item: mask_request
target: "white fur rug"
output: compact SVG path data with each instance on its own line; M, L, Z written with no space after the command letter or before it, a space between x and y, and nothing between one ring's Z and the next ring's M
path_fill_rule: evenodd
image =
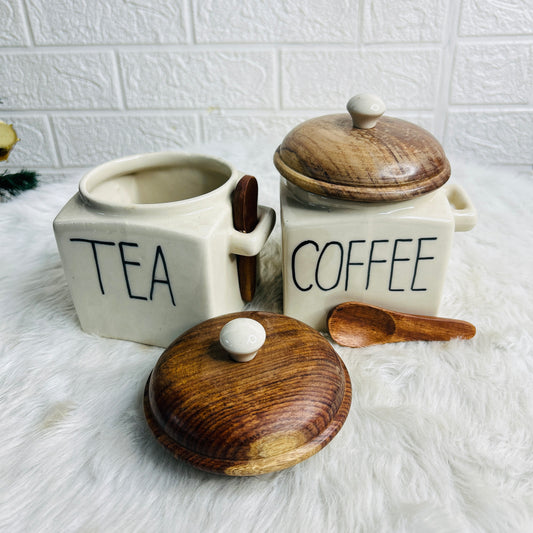
M442 343L403 343L355 350L338 348L350 373L354 391L352 407L344 428L322 452L291 469L255 478L225 478L201 472L173 458L153 438L144 421L141 401L145 380L163 350L123 341L100 338L81 331L68 293L52 231L51 220L76 189L78 177L65 182L45 184L0 206L1 265L0 277L0 531L10 532L381 532L532 532L533 524L533 184L531 175L455 162L454 178L466 188L479 211L479 224L471 233L457 233L440 315L465 319L477 325L478 333L473 340ZM221 156L260 178L261 202L277 207L278 176L270 160L276 142L259 145L192 147L198 151ZM281 311L280 234L278 227L263 254L263 284L252 306L264 310Z

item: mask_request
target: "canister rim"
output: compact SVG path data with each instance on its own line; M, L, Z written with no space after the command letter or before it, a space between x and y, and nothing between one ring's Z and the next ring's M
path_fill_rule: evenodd
M156 213L178 208L185 210L192 209L201 209L203 204L209 204L216 197L230 195L232 183L237 175L237 171L231 164L220 158L193 153L172 151L163 151L138 154L112 160L97 166L86 173L80 180L78 190L82 201L89 206L104 211L123 213ZM95 195L93 191L105 181L132 173L144 171L151 169L163 169L173 165L186 163L198 167L202 165L219 170L228 175L221 184L202 194L183 199L149 203L137 202L124 203L109 198L103 199L101 195Z

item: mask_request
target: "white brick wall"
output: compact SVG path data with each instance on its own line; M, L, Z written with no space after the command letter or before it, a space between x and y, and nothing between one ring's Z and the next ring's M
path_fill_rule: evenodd
M387 104L388 109L423 109L432 110L435 106L436 102L440 63L440 50L410 48L400 50L395 49L379 50L368 48L361 50L284 50L281 55L282 89L281 102L284 109L307 109L326 108L343 112L347 101L346 95L370 91L380 95Z
M226 49L213 51L198 50L162 51L149 52L141 51L119 53L119 63L121 68L124 86L126 105L128 109L194 109L201 110L209 107L253 109L274 109L274 53L270 51L238 51Z
M21 139L4 168L27 167L53 176L83 169L123 154L186 147L203 142L276 138L281 140L288 130L303 119L330 112L343 112L346 100L356 92L371 91L381 95L392 114L416 122L436 134L450 155L503 165L533 165L533 2L529 0L311 0L76 0L0 0L0 119L13 123Z
M61 0L25 0L35 45L73 45L186 43L188 41L185 21L186 3L169 0L142 0L138 1L128 0L87 0L83 1Z

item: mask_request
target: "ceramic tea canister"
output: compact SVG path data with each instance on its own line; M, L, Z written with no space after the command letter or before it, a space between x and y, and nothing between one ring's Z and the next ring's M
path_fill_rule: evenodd
M450 165L439 142L425 130L409 122L383 115L386 105L375 95L364 94L353 97L347 104L348 113L329 115L309 120L295 127L285 138L274 155L274 162L282 177L281 198L284 312L318 329L325 329L327 313L339 303L354 300L409 313L431 315L438 313L454 231L468 231L476 224L476 213L467 195L459 185L446 183L450 176Z
M144 410L149 427L160 443L177 457L200 469L215 473L236 476L251 476L285 469L305 460L325 447L338 433L346 420L351 404L351 381L343 362L326 339L315 330L300 321L282 315L256 311L246 311L213 318L193 327L178 338L161 356L147 381L144 397Z
M54 221L54 230L65 273L79 319L84 330L103 336L131 340L165 347L181 333L196 324L214 316L241 310L243 306L237 271L237 257L258 255L274 226L275 216L273 209L259 206L257 226L247 234L234 228L232 196L243 175L226 162L215 158L174 152L161 152L128 157L106 163L92 170L81 179L78 192L64 207Z

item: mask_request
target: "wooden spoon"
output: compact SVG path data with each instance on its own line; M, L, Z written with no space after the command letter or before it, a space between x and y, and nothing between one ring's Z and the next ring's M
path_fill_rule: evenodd
M346 302L335 307L329 314L327 323L329 332L333 340L342 346L359 347L388 343L421 340L427 341L442 340L448 340L458 337L467 339L473 337L476 332L476 327L466 321L428 316L407 314L384 309L376 306L355 302Z
M255 177L249 175L245 175L240 179L234 191L232 203L233 207L233 221L235 229L246 233L253 231L258 222L257 210L258 208L258 185ZM256 282L257 259L255 256L250 257L246 256L237 256L237 265L239 284L242 299L246 302L251 302L254 296L256 287Z

